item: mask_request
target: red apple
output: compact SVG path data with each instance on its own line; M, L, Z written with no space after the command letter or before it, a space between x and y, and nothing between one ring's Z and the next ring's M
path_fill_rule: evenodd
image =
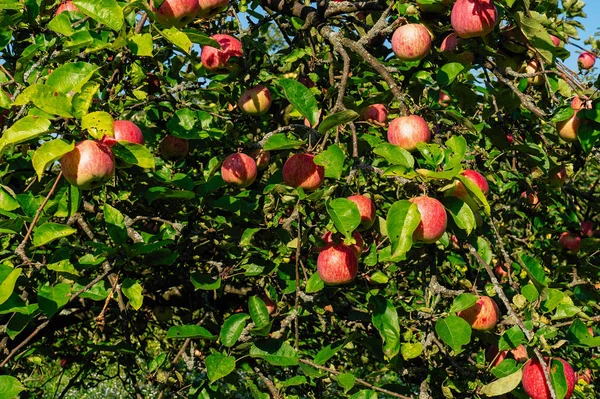
M77 12L80 10L72 3L72 0L67 0L59 5L55 13L55 17L56 16L64 12L70 12L68 11Z
M457 0L452 9L451 14L451 23L454 30L460 38L484 37L494 29L498 17L498 13L493 0Z
M589 237L593 237L594 233L593 229L594 225L592 221L585 221L581 222L581 231L582 235Z
M199 0L199 10L198 17L204 19L209 19L213 17L219 13L228 6L230 0Z
M517 362L523 362L529 359L529 354L528 356L527 350L524 345L521 345L510 351L513 356Z
M110 148L104 144L100 142L92 140L85 140L76 144L75 149L61 157L61 166L64 177L70 184L84 190L98 187L113 177L115 169L115 162L113 154Z
M261 296L260 298L265 304L269 314L270 315L274 314L277 310L277 306L276 305L271 299L266 296Z
M252 154L252 157L255 159L258 170L262 170L266 169L270 161L270 153L269 151L265 151L261 149L257 149L259 150L255 150Z
M505 350L501 351L500 352L498 346L494 345L490 346L486 352L486 357L487 361L492 363L492 367L496 367L497 366L507 357L507 353L509 353Z
M169 27L174 26L180 28L193 21L196 17L199 11L199 4L198 0L165 0L161 5L158 10L152 5L151 10L157 13L157 21L161 24Z
M326 248L320 252L317 261L317 271L321 279L328 285L337 285L349 283L355 279L358 269L358 262L353 250L342 244L335 244Z
M554 168L550 171L549 182L552 186L557 188L563 186L566 180L567 176L567 172L565 167L563 166L559 166L555 168Z
M271 106L271 94L268 88L262 85L258 85L245 91L238 100L238 105L243 112L250 115L261 115L267 112Z
M506 135L506 138L509 145L512 145L514 142L514 136L510 133Z
M561 40L557 37L553 35L550 35L550 36L555 47L559 47L561 44Z
M361 120L366 121L374 121L384 125L387 121L388 112L386 108L383 104L374 104L363 108L360 113Z
M573 98L570 105L573 110L578 111L584 108L585 105L583 101L577 96Z
M586 384L590 384L592 382L593 378L592 374L590 369L586 369L582 371L579 371L577 374L577 381L581 380L585 382Z
M119 141L124 141L137 144L144 144L144 138L142 132L138 126L132 122L124 120L118 120L114 122L114 137L106 136L102 137L102 142L108 146L111 147Z
M376 216L376 209L373 201L369 198L363 195L354 195L347 198L349 200L355 203L358 207L361 218L361 227L365 229L369 228L374 224Z
M352 235L355 241L355 244L348 246L353 251L357 258L361 256L364 250L364 241L360 233L355 230ZM322 236L322 240L326 243L323 249L335 244L337 244L333 239L333 232L327 232Z
M438 104L442 106L443 107L447 107L451 104L452 100L452 99L446 92L442 91L440 91L439 94Z
M397 28L393 35L391 40L392 48L397 57L403 60L408 61L420 60L428 55L431 45L431 37L426 27L420 24L407 24Z
M228 70L232 69L232 65L229 65L229 59L232 57L243 57L242 45L240 41L230 35L222 34L217 34L210 37L212 39L218 42L221 47L221 49L206 45L202 49L201 60L203 65L207 70L212 72L222 70Z
M436 199L426 196L411 198L409 201L417 205L421 217L421 221L413 234L413 240L427 243L434 243L441 238L446 230L447 222L447 217L445 209L441 203Z
M596 59L595 55L589 52L583 52L578 58L578 64L581 69L589 70L589 69L593 68Z
M532 358L527 362L523 368L522 382L525 392L533 399L550 399L551 397L547 384L544 372L542 367L546 367L541 364L537 358ZM569 399L574 389L576 376L572 368L565 360L558 358L555 359L563 363L564 373L567 384L567 392L564 399ZM554 371L551 369L549 371L551 375ZM544 361L548 362L547 357Z
M474 170L466 170L462 172L463 176L475 183L486 197L489 191L489 186L485 177L480 173ZM458 181L455 187L452 191L451 194L463 200L463 201L468 199L469 195L466 188L462 182Z
M188 140L176 137L172 135L167 135L163 140L160 145L160 150L162 157L166 160L177 160L182 159L188 154L189 150L189 144Z
M431 138L431 133L429 127L426 122L422 117L415 115L397 117L389 124L387 138L391 144L397 145L408 151L413 151L417 149L417 143L428 143Z
M503 280L508 276L508 272L506 267L505 269L505 265L501 263L499 263L495 266L494 271L496 276L499 280Z
M223 179L226 183L243 187L247 187L253 183L257 176L257 168L255 160L251 157L242 153L236 153L228 156L224 161L221 168L221 174Z
M324 167L314 163L314 155L308 154L295 154L286 161L283 168L283 180L286 185L297 188L299 187L310 192L320 187L324 179Z
M575 253L579 251L581 246L581 237L573 233L563 232L559 239L559 244L566 250L570 253Z
M460 41L460 39L456 33L452 32L445 37L440 46L440 51L442 52L446 52L455 51L457 48Z
M468 309L463 310L458 313L458 316L462 318L469 323L474 330L487 331L493 329L496 325L499 319L500 315L499 309L495 301L491 298L487 296L480 296L476 303Z
M526 191L521 193L521 198L526 201L529 205L533 207L537 207L540 203L539 197L538 197L536 192L526 192Z

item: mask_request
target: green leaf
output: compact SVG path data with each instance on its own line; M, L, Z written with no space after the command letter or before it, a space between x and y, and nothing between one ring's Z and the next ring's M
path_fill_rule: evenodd
M454 315L451 315L445 318L441 318L437 320L435 327L436 332L441 339L455 351L456 355L462 351L462 347L470 342L471 338L471 333L472 331L470 326L466 321L459 317Z
M422 353L423 351L423 347L421 343L417 342L415 343L403 343L401 346L401 353L404 359L408 360L419 357Z
M455 176L465 187L471 199L473 199L476 205L475 209L483 208L484 213L488 216L490 215L490 207L488 202L484 194L481 190L477 185L477 184L468 178L461 174Z
M81 275L80 274L78 270L77 270L69 260L61 260L61 261L54 263L49 264L46 266L48 270L52 270L57 272L71 274L77 276Z
M527 17L523 11L519 11L514 14L515 20L517 24L527 38L540 54L542 57L545 63L552 65L555 63L555 54L554 56L555 47L549 34L540 22L532 18Z
M564 399L568 390L568 386L566 378L563 364L560 360L552 359L549 372L550 376L551 383L555 391L557 399Z
M182 50L187 54L189 54L192 46L192 42L187 35L187 34L181 31L177 27L172 27L159 32L161 35L170 42Z
M275 82L282 87L284 95L287 99L300 114L307 118L311 125L314 126L318 123L319 113L318 104L316 99L310 90L301 83L291 79L280 79Z
M78 62L74 63L68 63L60 66L53 71L48 77L46 81L46 85L50 86L59 93L66 94L79 92L82 88L92 77L95 72L100 67L84 62Z
M249 312L253 322L258 330L259 329L265 326L269 323L270 319L269 315L268 310L263 300L257 296L253 296L249 299L248 306Z
M343 171L344 161L345 157L343 152L338 145L334 144L327 148L327 150L316 156L315 156L314 160L315 164L320 165L325 167L325 177L336 179L340 179Z
M115 244L120 245L127 241L127 232L126 228L124 224L124 217L121 212L107 203L105 203L104 208L104 217L106 225L109 235Z
M46 316L50 317L68 303L71 295L71 285L64 283L60 283L53 287L45 285L38 290L38 304L40 309Z
M206 357L205 362L206 367L207 371L207 375L211 383L212 383L228 375L235 370L236 364L236 359L232 356L227 356L223 354L219 353L214 353Z
M323 134L336 127L353 121L359 117L359 114L352 110L347 110L339 112L327 116L320 124L318 128L318 131Z
M326 205L328 213L332 219L338 231L348 238L352 238L352 232L360 225L361 219L358 207L354 202L344 198L338 198L328 202Z
M395 357L400 351L400 330L397 312L391 301L381 296L375 296L370 299L373 306L372 323L381 335L383 343L383 351L386 358L391 359Z
M320 365L324 364L343 348L352 340L352 335L344 340L340 340L321 348L315 356L313 360L315 364Z
M167 338L174 339L184 339L189 338L193 339L200 338L213 340L218 337L212 334L205 328L200 326L194 325L184 325L182 326L176 326L170 327L167 333Z
M392 250L391 257L396 257L405 255L410 249L413 243L412 237L414 232L419 225L421 217L417 205L405 200L401 200L394 203L389 210L386 221L388 236L392 245Z
M92 103L94 97L98 91L100 87L99 83L92 82L88 82L82 87L81 91L74 96L72 102L73 111L73 115L80 119L87 114L88 110Z
M354 387L355 381L355 377L353 374L349 373L342 373L344 374L339 374L337 377L337 381L340 386L343 390L345 394L346 393Z
M294 366L298 365L298 354L295 349L285 342L273 339L269 339L260 341L253 343L250 349L250 356L254 358L260 358L275 366Z
M437 70L437 74L436 79L440 86L444 87L450 85L463 70L465 70L465 66L458 62L450 62L452 63L445 64Z
M31 102L43 111L50 114L68 118L72 118L72 108L71 97L57 91L54 88L50 86L39 84L33 84L25 89L14 101L14 106L22 106Z
M0 185L0 210L9 212L20 208L19 202L14 197L14 193L9 187ZM11 191L7 191L7 189L10 190Z
M33 240L33 244L37 247L48 244L52 241L71 235L77 232L77 230L69 226L57 223L47 222L38 227L34 229Z
M450 313L457 313L461 311L469 308L475 304L479 298L478 296L473 294L467 293L462 293L455 298L450 309Z
M445 156L448 160L445 166L446 170L452 169L460 165L464 158L466 153L467 148L467 144L466 139L462 136L453 135L450 139L447 140L445 144L448 148L452 150L452 156Z
M128 164L135 165L145 169L155 169L155 162L153 154L144 145L123 141L117 141L111 148L115 156Z
M13 293L16 282L22 271L22 269L18 268L15 269L9 266L0 264L0 304L3 304Z
M123 281L121 286L121 290L125 296L129 299L129 303L130 303L134 310L139 310L143 303L143 297L142 293L143 289L141 285L135 280L128 278Z
M476 225L476 220L472 210L467 203L455 197L447 197L442 200L445 207L449 212L457 226L458 227L465 231L468 236L475 229Z
M446 180L451 179L455 177L462 171L462 167L459 165L452 169L438 172L427 169L416 169L415 172L419 175L423 177L428 180Z
M190 279L196 290L198 289L203 290L218 290L221 286L221 278L216 278L218 279L213 278L210 274L205 274L198 271L192 274Z
M372 390L360 390L360 391L352 395L349 399L378 399L378 397L377 392L376 392Z
M74 31L72 27L70 19L67 13L61 13L55 17L48 23L48 27L55 32L63 35L67 37L73 35Z
M491 383L486 385L481 388L481 393L489 397L499 396L511 392L518 387L522 379L522 369L519 369L511 375L501 378Z
M293 149L301 147L305 142L301 140L292 139L288 138L286 134L282 133L280 134L276 134L268 138L263 147L264 151L271 151L289 149Z
M522 287L521 292L521 293L531 304L539 298L539 293L535 286L535 285L530 283Z
M514 326L504 332L500 338L498 345L500 351L514 349L523 344L527 343L527 339L521 330L518 326Z
M414 158L409 152L398 146L387 143L381 143L374 148L373 152L376 154L381 156L386 159L386 161L393 165L400 165L410 169L414 168Z
M542 265L535 259L525 254L521 254L521 259L525 265L525 269L534 284L538 287L543 287L547 286L546 276Z
M9 375L0 375L0 399L10 399L14 398L22 391L26 389L17 378L13 377Z
M237 341L240 337L246 325L246 321L249 317L249 315L244 313L238 313L229 317L223 324L220 333L221 342L224 346L229 347L233 346Z
M104 136L114 137L114 121L111 115L106 112L98 111L87 114L83 116L81 124L81 128L88 131L91 136L100 141Z
M145 33L143 34L137 34L129 38L128 46L134 55L139 57L146 56L153 57L153 41L151 33Z
M102 301L107 298L111 291L107 286L104 280L102 280L95 284L86 291L81 294L80 297L86 299L90 299L94 301ZM78 292L83 289L85 285L91 281L91 279L82 279L80 284L76 282L73 286L72 292Z
M149 205L158 199L167 199L171 198L176 199L189 200L194 199L196 195L193 191L183 190L175 190L164 187L151 187L146 193L146 197L148 201Z
M122 9L115 0L74 0L73 3L81 12L102 24L116 31L120 31L124 23L124 17Z
M5 147L11 145L19 144L35 138L45 133L49 130L51 123L48 119L35 116L26 116L15 123L8 129L4 133L0 140L0 153L3 153Z
M60 159L65 154L71 151L75 148L75 143L67 141L63 139L57 139L48 141L43 144L37 149L32 158L32 163L38 177L38 180L41 180L42 176L49 165Z
M310 294L318 292L322 290L325 286L325 284L317 272L316 272L311 275L311 276L307 282L305 290L307 294Z

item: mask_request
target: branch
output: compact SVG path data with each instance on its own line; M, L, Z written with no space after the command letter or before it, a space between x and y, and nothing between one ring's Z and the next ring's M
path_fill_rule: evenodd
M280 398L280 396L275 386L271 380L265 376L262 372L258 367L254 367L254 370L259 376L271 394L271 398L276 399Z
M298 315L299 311L300 289L300 278L299 265L301 253L302 233L302 223L300 209L300 200L298 200L294 213L297 213L298 223L296 255L295 264L295 275L296 291L294 307L295 319L294 317L295 327L295 349L298 350L299 344L299 322Z

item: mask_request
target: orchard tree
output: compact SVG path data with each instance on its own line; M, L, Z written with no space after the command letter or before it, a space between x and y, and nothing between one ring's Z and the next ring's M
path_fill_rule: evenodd
M600 244L600 99L594 65L600 45L593 37L572 53L564 45L577 39L585 9L582 0L376 0L370 1L218 0L0 0L0 245L0 398L80 397L291 398L599 398ZM563 61L578 58L580 70L569 70Z

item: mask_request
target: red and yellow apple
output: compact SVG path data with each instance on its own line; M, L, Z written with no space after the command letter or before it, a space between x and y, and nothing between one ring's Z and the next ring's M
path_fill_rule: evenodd
M80 10L73 4L72 0L67 0L59 5L55 13L55 17L56 16L64 12L76 12Z
M488 331L494 328L499 320L500 314L499 308L494 300L487 296L480 296L476 303L468 309L463 310L458 313L458 316L462 318L469 323L474 330L484 331Z
M460 41L460 39L456 33L452 32L445 37L440 46L440 51L442 52L446 52L455 51L457 48Z
M477 185L477 186L482 192L486 197L489 192L489 186L487 181L485 177L480 173L474 170L466 170L462 172L462 175ZM450 194L464 201L470 198L466 188L462 182L457 181L455 188L450 191Z
M100 142L92 140L85 140L76 144L75 148L67 154L63 155L60 162L63 175L70 184L84 190L94 188L101 185L113 177L115 170L115 162L113 154L110 148L106 145Z
M391 42L393 51L398 58L407 61L413 61L422 59L428 55L431 45L431 35L425 26L421 24L407 24L397 28L392 37Z
M422 117L415 115L411 115L409 116L402 116L394 119L390 124L388 128L387 138L390 143L398 146L408 151L416 151L418 143L429 143L431 136L431 132L426 122Z
M219 49L206 45L202 48L201 61L203 66L209 71L213 72L223 70L230 70L235 67L229 63L231 57L243 57L242 45L239 40L229 35L223 34L217 34L210 37L212 39L218 42L221 48Z
M255 160L251 157L242 153L236 153L228 156L223 162L221 169L221 174L224 181L229 184L236 185L240 187L248 187L254 182L257 176L257 168Z
M317 261L317 271L321 279L328 285L338 285L350 283L355 279L358 269L358 263L357 258L353 250L347 246L342 244L334 244L327 247L320 252Z
M247 114L256 116L261 115L267 112L271 106L272 101L271 98L271 94L268 88L262 85L258 85L245 91L238 100L238 105L241 110Z
M153 5L151 6L152 10L157 13L157 21L162 25L170 27L172 26L180 28L193 21L196 17L199 11L199 4L198 0L165 0L157 10Z
M355 244L347 245L352 250L358 259L362 254L364 249L364 241L360 233L355 230L352 234L353 239L355 240ZM339 243L334 241L333 233L329 231L322 236L322 240L325 242L325 246L322 248L326 248L330 246Z
M594 67L596 57L595 55L589 52L582 52L578 58L578 64L581 69L589 70L590 69Z
M106 136L102 137L102 142L108 146L111 147L119 141L124 141L137 144L144 144L144 138L141 129L137 125L132 122L124 120L118 120L114 122L114 137Z
M581 237L576 234L568 232L563 232L560 236L559 240L559 244L566 250L570 253L575 253L579 251L581 247Z
M365 229L369 228L374 224L376 216L376 209L373 201L369 198L363 195L354 195L347 198L349 200L355 203L358 207L361 218L361 227Z
M551 397L547 384L544 371L542 367L546 367L546 365L542 365L537 358L532 358L527 362L523 368L522 381L523 387L526 393L533 399L550 399ZM567 384L567 391L564 398L569 399L571 396L575 385L576 375L571 366L564 360L559 358L558 358L554 358L563 364L564 374ZM554 372L551 368L548 373L552 374ZM544 361L548 362L547 357Z
M366 121L374 121L384 125L387 121L388 112L386 108L383 104L374 104L363 108L360 113L361 120Z
M452 9L451 14L451 23L454 30L459 37L463 38L482 37L491 32L494 28L498 17L498 13L493 0L457 0Z
M413 234L413 240L425 243L434 243L442 237L446 230L447 224L447 216L446 211L441 202L434 198L426 196L411 198L409 201L417 205L418 210L422 218Z
M324 179L324 167L314 163L314 155L308 154L295 154L286 161L283 168L283 180L286 185L296 188L303 188L304 190L311 191L315 190L320 187Z
M204 19L209 19L213 17L219 13L227 7L229 3L229 0L199 0L199 8L198 17Z

